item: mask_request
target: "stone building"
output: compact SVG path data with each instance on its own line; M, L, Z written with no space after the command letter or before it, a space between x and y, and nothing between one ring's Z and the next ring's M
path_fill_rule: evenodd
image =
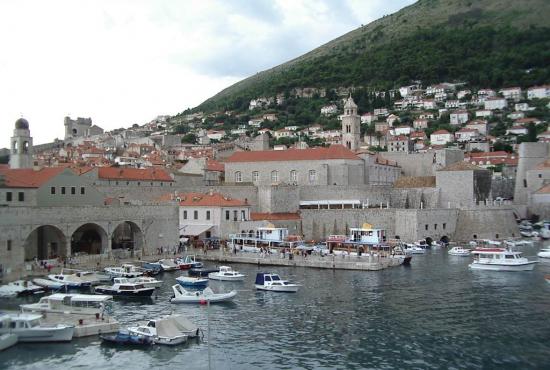
M440 199L441 206L444 208L461 208L470 207L484 202L491 199L491 185L492 177L490 171L463 161L464 162L457 162L441 169L436 172L436 183L441 192Z
M360 117L357 113L357 106L350 95L346 101L344 105L344 113L341 117L342 123L342 144L352 151L357 151L360 147Z
M69 117L64 117L65 133L65 140L69 140L77 138L86 137L103 134L104 130L100 127L96 125L92 125L92 119L79 117L75 120L73 120Z

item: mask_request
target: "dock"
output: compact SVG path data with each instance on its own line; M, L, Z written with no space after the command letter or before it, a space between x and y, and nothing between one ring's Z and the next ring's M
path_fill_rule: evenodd
M110 316L101 317L97 317L93 315L74 314L54 313L48 312L46 313L42 313L43 317L41 321L45 323L54 325L57 324L74 325L75 327L73 338L90 336L102 334L119 332L119 323Z

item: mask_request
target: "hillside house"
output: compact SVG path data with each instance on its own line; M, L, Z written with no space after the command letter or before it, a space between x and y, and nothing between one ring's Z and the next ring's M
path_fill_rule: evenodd
M463 110L458 110L450 113L450 124L455 125L461 125L467 122L469 118L469 115L467 111Z
M430 135L430 141L432 145L445 145L448 143L453 142L453 134L452 134L446 130L437 130Z
M422 119L418 118L420 119L415 119L413 122L413 128L416 130L423 130L427 128L428 126L428 120L426 119Z
M507 101L505 98L497 97L488 97L484 102L484 108L487 110L502 110L506 108L507 106Z
M477 130L470 128L464 127L455 133L455 137L458 142L466 142L476 140L479 138L479 134Z
M538 99L549 98L550 96L550 85L542 85L544 86L540 86L530 87L527 91L527 98L529 99L533 99L537 98Z
M510 87L508 88L504 88L499 91L499 92L505 99L516 100L516 101L520 99L522 95L522 91L521 87Z

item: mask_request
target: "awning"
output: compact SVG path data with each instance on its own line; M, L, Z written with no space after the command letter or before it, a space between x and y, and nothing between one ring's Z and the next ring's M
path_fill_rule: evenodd
M201 234L207 231L213 227L213 225L186 225L180 229L180 235L189 236L196 236Z

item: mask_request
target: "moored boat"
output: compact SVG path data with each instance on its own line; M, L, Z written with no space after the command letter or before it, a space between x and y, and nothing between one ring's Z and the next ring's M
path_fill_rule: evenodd
M162 318L149 320L148 322L133 327L129 327L128 332L141 335L151 338L155 344L168 345L177 345L186 342L189 337L197 337L199 333L199 328L181 315L173 315Z
M458 246L455 246L448 251L448 254L454 256L462 256L466 257L470 255L471 251L462 247Z
M188 270L188 275L191 276L195 276L208 277L209 274L215 272L219 272L219 268L212 268L208 269L202 268L196 268L198 269L190 268L192 269Z
M138 283L134 283L125 278L115 278L113 286L97 286L95 289L95 293L104 294L120 297L128 297L126 298L135 297L151 297L156 288L150 287L146 287L142 284Z
M18 342L18 338L16 334L7 333L5 334L0 335L0 351L7 349L14 345Z
M272 273L267 273L261 272L256 274L255 289L262 290L278 292L297 292L301 285L290 282L286 280L282 280L278 274Z
M43 297L37 303L25 304L20 305L22 312L29 312L54 313L89 315L98 315L103 318L105 309L112 303L113 297L108 295L74 294L58 293Z
M228 266L220 266L219 271L217 272L213 272L208 274L208 278L212 280L227 281L243 281L246 275L234 270L232 270L232 268Z
M47 276L52 281L64 284L69 288L82 289L89 289L92 285L90 281L85 280L75 273L67 273L62 270L59 274L51 274Z
M135 283L143 284L146 287L158 288L162 285L163 281L161 280L157 280L156 278L144 276L139 277L128 280Z
M179 269L179 267L177 263L175 263L173 259L162 259L158 261L164 271L173 271Z
M468 266L472 269L479 270L506 271L532 271L537 261L531 261L524 257L521 257L521 252L513 251L503 248L483 248L474 250L470 253L474 256L474 261Z
M203 288L207 286L209 281L207 278L195 277L184 276L176 277L176 281L181 285L185 287Z
M199 303L203 304L208 302L213 303L228 301L232 299L237 293L236 289L226 293L214 293L211 289L207 287L202 291L196 291L192 292L185 290L181 285L177 284L172 286L172 288L174 295L171 299L171 303Z
M7 297L21 296L42 293L44 293L44 287L36 285L31 282L23 280L17 280L4 285L0 286L0 296Z
M33 281L33 283L46 289L56 290L59 289L66 287L66 284L60 282L56 282L52 280L48 279L40 278L35 278L31 281Z
M40 314L24 313L11 314L4 313L0 315L0 334L5 334L7 333L16 334L19 342L55 342L68 341L72 340L74 331L74 326L61 324L53 325L42 325L40 321L42 316Z
M154 344L154 340L150 337L139 334L131 333L128 331L122 330L117 333L112 335L100 335L100 337L104 343L108 343L120 345L126 345L149 346Z
M120 277L127 278L135 278L143 275L144 272L143 269L137 267L129 264L125 264L120 267L107 267L103 270L112 278Z
M543 258L550 258L550 248L548 247L540 250L537 254L538 257Z

